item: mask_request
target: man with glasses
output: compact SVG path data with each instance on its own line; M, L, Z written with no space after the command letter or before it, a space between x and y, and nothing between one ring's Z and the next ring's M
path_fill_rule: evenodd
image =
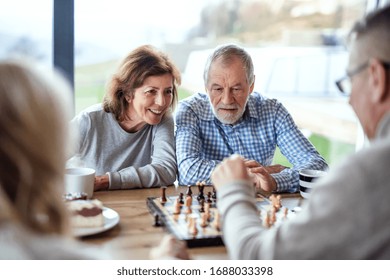
M218 46L210 56L205 66L204 79L207 94L196 94L180 102L176 117L176 151L180 185L194 185L200 180L210 184L210 174L217 164L230 155L237 153L246 158L246 166L253 176L253 180L257 187L268 192L297 192L299 184L299 178L298 171L302 169L312 169L323 170L327 168L327 164L314 147L305 137L298 128L284 106L276 100L267 98L259 93L253 92L255 80L253 64L250 56L242 47L232 44ZM272 165L274 154L277 146L292 165L291 169L279 165Z
M371 141L370 147L363 149L330 171L328 176L319 181L301 212L292 219L281 223L279 227L268 229L261 225L253 197L253 186L242 157L230 157L217 166L212 175L212 181L216 187L218 196L218 209L222 216L223 237L231 258L238 259L390 259L390 136L390 75L389 71L390 53L390 5L370 14L363 20L356 23L350 34L350 52L347 76L337 82L339 89L350 96L349 102L358 117L367 136Z

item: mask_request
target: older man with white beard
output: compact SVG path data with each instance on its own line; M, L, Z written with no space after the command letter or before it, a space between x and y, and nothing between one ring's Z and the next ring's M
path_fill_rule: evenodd
M259 93L253 92L255 79L253 63L251 57L242 47L232 44L218 46L210 56L206 64L204 74L205 87L207 94L198 93L180 102L176 115L176 151L180 185L193 185L202 180L211 185L210 175L217 164L227 157L233 154L238 154L246 159L246 167L253 175L254 183L258 188L268 192L297 192L299 185L299 169L311 169L324 170L328 167L325 161L308 140L300 131L284 106L275 99L269 99ZM279 147L282 153L292 164L291 168L272 164L276 147Z

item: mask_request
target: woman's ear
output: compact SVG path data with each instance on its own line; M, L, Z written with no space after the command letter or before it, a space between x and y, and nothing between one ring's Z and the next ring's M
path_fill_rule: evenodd
M387 93L388 94L386 85L387 79L386 75L387 73L385 68L381 61L375 58L370 60L369 65L369 81L368 81L371 89L371 93L372 99L375 103L380 103L384 101L387 97Z

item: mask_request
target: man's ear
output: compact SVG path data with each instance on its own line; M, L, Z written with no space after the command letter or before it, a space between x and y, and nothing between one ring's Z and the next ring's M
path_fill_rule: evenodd
M387 97L388 94L386 84L386 70L381 61L375 58L371 59L370 59L368 72L369 70L369 83L370 87L372 90L370 93L372 100L376 103L380 103L384 101Z
M254 89L255 81L255 76L254 74L253 82L251 86L250 87L250 91L248 92L252 93Z

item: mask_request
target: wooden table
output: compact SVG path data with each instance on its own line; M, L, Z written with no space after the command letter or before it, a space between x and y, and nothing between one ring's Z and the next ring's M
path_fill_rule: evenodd
M101 246L103 250L114 252L116 259L131 259L142 260L149 259L149 255L150 249L158 245L165 233L167 233L164 227L154 227L154 218L150 213L147 207L146 200L147 197L161 197L161 192L159 188L146 189L124 190L95 192L94 197L102 201L105 206L117 211L120 216L120 221L118 225L108 231L91 236L82 238L84 242ZM192 259L215 259L219 260L228 259L228 255L224 246L218 246L214 247L209 247L193 248L189 249ZM170 186L166 189L166 196L177 195L181 192L185 192L187 188Z

